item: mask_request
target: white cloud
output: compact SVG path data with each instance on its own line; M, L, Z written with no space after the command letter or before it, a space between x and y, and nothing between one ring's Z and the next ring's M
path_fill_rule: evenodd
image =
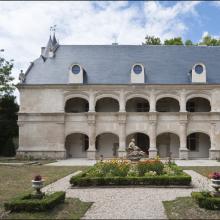
M5 48L4 56L8 59L14 58L15 62L15 68L13 73L17 80L20 69L26 69L31 61L40 56L40 47L45 45L48 39L50 26L56 24L58 28L57 33L58 38L61 44L110 44L115 41L115 36L119 44L141 44L144 40L146 34L159 36L163 39L178 36L183 36L187 31L187 26L184 20L184 16L198 16L195 9L199 2L178 2L171 6L164 6L158 2L147 2L129 3L124 1L114 2L102 2L98 1L94 2L89 1L59 2L55 1L41 2L19 1L21 2L0 2L0 49Z

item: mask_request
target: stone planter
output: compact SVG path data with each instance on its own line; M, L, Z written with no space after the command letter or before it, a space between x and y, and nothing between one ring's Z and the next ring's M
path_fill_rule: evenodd
M32 187L36 190L36 194L32 196L34 196L34 198L41 199L42 199L44 195L41 191L41 187L42 189L43 187L44 180L42 179L43 180L35 181L37 180L32 180Z
M32 181L32 187L37 190L43 188L43 186L44 180L37 181L33 180Z
M220 179L211 179L211 183L212 181L211 185L214 189L215 190L214 193L215 196L220 196L220 191L219 193L220 185Z

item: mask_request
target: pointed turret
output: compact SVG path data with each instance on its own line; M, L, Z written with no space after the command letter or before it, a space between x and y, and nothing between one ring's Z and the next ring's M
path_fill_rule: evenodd
M56 49L57 49L59 45L56 38L55 34L54 32L53 37L52 39L50 34L50 36L46 47L44 48L42 48L42 52L41 55L44 61L49 57L50 58L54 57Z

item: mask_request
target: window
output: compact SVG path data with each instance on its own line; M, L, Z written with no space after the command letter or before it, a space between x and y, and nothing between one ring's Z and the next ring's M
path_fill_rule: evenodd
M195 66L195 71L197 74L201 74L203 71L203 66L199 64Z
M187 142L187 148L191 151L196 151L197 149L198 141L198 137L195 133L193 134L192 134L188 137Z
M135 65L133 68L134 73L139 74L142 72L142 66L140 65Z
M189 102L187 108L189 112L195 112L195 103L193 102Z
M149 111L149 109L147 103L137 103L136 110L138 112L145 112Z
M72 73L75 74L79 74L81 69L79 65L73 65L72 68Z

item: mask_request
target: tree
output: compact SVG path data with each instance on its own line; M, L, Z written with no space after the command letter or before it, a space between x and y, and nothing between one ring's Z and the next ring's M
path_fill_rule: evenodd
M0 57L0 97L4 95L5 94L7 95L12 94L12 93L14 90L15 89L12 83L12 82L14 79L15 78L11 76L13 65L12 60L10 61L6 61L4 58Z
M185 41L185 45L188 46L192 46L193 44L193 42L192 41L188 39L188 40Z
M199 45L214 46L220 46L220 39L217 39L213 37L213 38L209 35L207 35L203 37L202 42L199 43Z
M5 156L14 156L15 154L15 149L14 138L18 136L17 116L18 108L19 108L16 102L15 103L16 97L12 95L12 93L15 89L12 83L12 81L15 79L11 76L12 72L13 65L12 61L7 61L3 58L0 57L0 155Z
M167 39L164 41L164 45L183 45L182 38L181 37L177 37L175 38Z
M145 38L145 43L143 44L150 45L161 45L161 41L160 38L152 36L147 35Z
M4 95L0 100L0 155L5 156L14 156L15 154L15 149L16 147L14 141L13 143L13 138L18 137L18 135L17 114L19 107L17 103L15 102L16 98L15 96L9 95Z

